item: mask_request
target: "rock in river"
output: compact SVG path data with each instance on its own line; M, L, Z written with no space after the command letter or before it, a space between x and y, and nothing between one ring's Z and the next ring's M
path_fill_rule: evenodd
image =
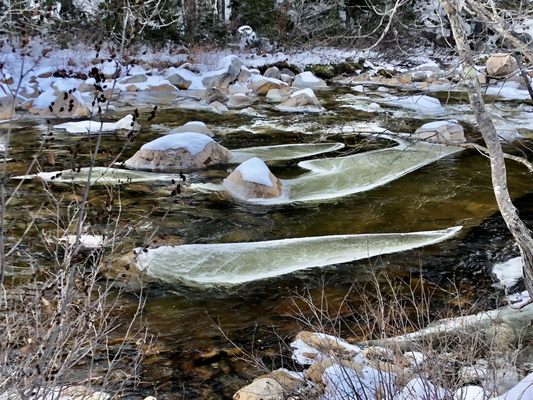
M143 145L139 151L132 157L125 162L125 166L130 169L147 170L168 172L175 171L187 171L206 168L205 167L226 162L232 158L231 152L227 149L217 143L207 135L191 132L186 132L182 133L175 133L163 136Z
M239 165L224 181L223 186L235 196L242 199L261 198L272 198L281 196L281 181L271 173L264 161L257 157L253 157Z

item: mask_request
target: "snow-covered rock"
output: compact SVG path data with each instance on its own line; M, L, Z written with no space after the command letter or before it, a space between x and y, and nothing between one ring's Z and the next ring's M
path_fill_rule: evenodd
M203 74L202 82L205 88L210 88L217 87L227 88L230 84L236 80L241 71L242 63L238 57L234 56L229 56L223 59L223 68L207 73Z
M149 80L146 74L135 74L137 75L128 76L121 79L118 83L122 85L134 84L139 83L143 83Z
M407 383L402 389L395 397L395 399L400 400L446 400L446 394L445 390L441 388L436 386L429 381L420 377L416 377Z
M463 127L455 120L450 120L446 121L437 121L424 124L415 131L413 138L433 142L447 144L451 144L464 143L466 140Z
M342 339L334 336L316 332L302 331L297 335L295 339L290 345L293 350L292 358L303 365L311 364L321 357L333 356L347 358L352 358L356 355L361 352L361 348L350 344Z
M209 136L192 132L176 133L163 136L143 145L137 153L125 162L125 166L130 169L164 171L186 171L200 169L213 165L228 162L231 158L231 152L227 149L214 141Z
M190 121L182 125L171 129L170 133L178 133L191 132L206 135L210 137L214 136L213 132L208 128L206 124L200 121Z
M254 157L240 164L223 182L224 187L234 196L245 200L259 198L272 198L280 196L282 187L280 181L270 171L264 162L261 158Z
M497 53L491 55L486 62L487 74L492 77L504 77L508 76L513 73L517 70L517 62L514 57L507 53Z
M493 400L533 400L533 373L531 373L528 375L516 385L512 388L503 394L499 396L492 399Z
M308 112L319 113L325 110L322 106L311 88L306 88L293 93L289 98L280 104L276 106L277 110L288 112Z
M90 115L90 111L81 95L77 90L76 87L65 90L54 87L50 87L38 96L38 97L31 101L31 105L29 109L30 113L43 116L52 116L60 118L78 118L87 117Z
M482 387L473 385L469 385L460 388L456 390L453 396L453 400L485 400L489 398L489 393L485 391Z
M70 122L57 125L54 126L54 129L65 130L69 133L82 134L93 134L101 132L107 132L121 130L136 131L140 129L140 125L135 120L133 115L129 114L124 117L115 123L106 122L100 123L102 122L87 120L74 122Z
M430 96L424 95L413 95L415 96L410 96L395 98L388 102L389 104L408 109L418 112L422 114L434 115L441 114L445 111L440 102L439 99Z
M315 89L327 87L326 82L321 79L317 77L310 71L305 71L295 76L293 83L292 82L293 87L302 88L308 88Z

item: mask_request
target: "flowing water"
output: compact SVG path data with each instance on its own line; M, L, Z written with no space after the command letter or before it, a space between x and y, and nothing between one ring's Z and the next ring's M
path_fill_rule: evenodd
M118 220L121 230L115 253L127 253L139 246L155 247L163 244L230 243L329 235L436 230L462 225L463 229L451 239L435 245L372 259L298 271L290 274L229 287L206 287L183 284L149 284L143 316L152 337L159 353L147 356L143 368L143 380L138 390L159 398L229 398L255 370L238 357L230 341L268 360L279 360L279 341L297 333L303 325L295 319L293 296L308 290L315 297L323 292L331 307L336 308L351 287L354 307L369 293L365 287L375 271L386 270L392 278L407 284L420 274L424 280L444 287L459 286L467 304L486 293L483 305L494 304L502 293L491 287L493 280L488 270L492 264L515 255L517 251L498 214L492 191L487 159L476 152L468 150L450 155L382 186L363 192L327 200L276 205L254 205L236 201L222 192L198 192L185 188L181 195L171 195L175 185L167 181L123 184L112 190L104 186L95 186L91 191L87 233L105 233L107 219ZM267 117L258 119L232 113L223 115L174 109L169 101L151 122L142 118L143 130L133 142L120 134L104 134L97 165L107 165L119 154L119 163L131 156L141 144L160 136L162 125L169 128L193 120L205 121L217 134L216 139L229 149L295 143L340 142L345 148L307 158L313 159L338 156L393 146L392 141L353 134L373 130L376 125L398 132L410 132L431 119L411 113L401 114L392 106L382 106L379 112L365 112L337 101L350 91L343 87L318 93L328 113L321 115L277 114L269 105L260 103L256 108ZM39 146L45 146L36 161L45 172L87 166L96 138L54 132L51 136L44 120L23 119L15 123L8 166L9 175L24 175ZM32 240L23 242L10 272L15 282L22 281L36 263L45 268L53 263L43 242L57 234L57 212L50 204L42 182L34 180L24 182L8 208L9 244L17 241L33 218L37 228L28 230ZM531 223L533 217L531 176L519 165L509 161L509 188L523 216ZM68 203L81 196L81 187L51 183L47 186L64 207L58 213L66 216ZM306 172L297 166L298 160L279 160L270 164L273 174L285 179L297 177ZM228 165L189 175L189 181L196 183L217 183L228 174ZM450 110L464 110L464 98L459 97L449 103ZM133 292L125 296L124 306L134 308L137 300ZM127 108L121 106L110 121L124 115ZM476 133L467 122L467 135L472 139ZM105 211L113 197L113 211ZM10 181L10 189L14 188L18 181ZM444 293L439 304L446 306ZM149 104L153 99L136 99Z

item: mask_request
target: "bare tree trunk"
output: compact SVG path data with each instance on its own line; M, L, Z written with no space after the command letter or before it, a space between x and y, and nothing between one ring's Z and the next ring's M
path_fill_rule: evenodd
M531 298L533 299L533 238L531 232L520 218L517 210L513 204L510 197L507 184L506 169L501 144L492 120L485 107L478 78L474 76L468 78L467 84L470 103L473 112L475 116L481 133L486 145L490 159L492 183L497 203L502 216L507 226L517 243L521 253L526 287ZM460 15L459 0L439 0L448 17L458 52L465 67L473 67L473 63L469 48L466 42L463 20Z
M225 0L217 0L217 4L218 18L223 24L225 21Z
M186 36L192 36L195 30L195 26L197 23L197 5L196 0L184 0L184 17L186 32Z

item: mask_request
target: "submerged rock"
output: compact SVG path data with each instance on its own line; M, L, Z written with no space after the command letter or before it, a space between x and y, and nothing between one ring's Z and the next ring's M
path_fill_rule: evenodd
M187 171L206 168L205 167L226 162L231 159L231 152L227 149L214 141L209 136L192 132L185 132L166 135L143 145L139 151L132 157L125 162L125 166L132 169L158 171Z
M466 142L466 140L463 127L455 120L449 120L447 121L437 121L425 124L418 128L413 135L414 138L431 142L447 144L457 144Z
M518 67L516 59L508 53L497 53L492 55L488 58L486 62L487 74L492 77L505 77L511 74L516 71Z
M224 187L235 196L242 199L267 198L275 198L281 196L281 183L278 178L272 174L264 162L261 158L254 157L240 164L223 182Z
M294 112L311 112L316 113L323 112L325 109L321 105L319 101L311 88L307 88L298 91L294 93L286 100L277 106L276 107L279 111Z

